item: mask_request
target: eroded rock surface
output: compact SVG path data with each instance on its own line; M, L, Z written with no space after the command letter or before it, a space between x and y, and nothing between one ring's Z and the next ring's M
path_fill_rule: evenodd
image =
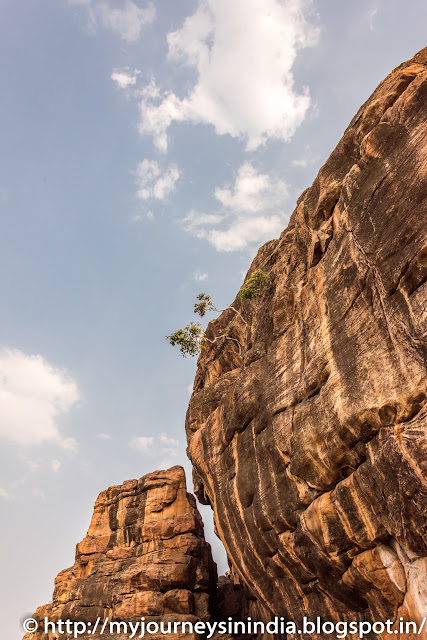
M210 616L210 601L216 590L216 566L213 562L210 547L204 538L202 521L193 496L186 491L185 473L182 467L177 466L168 470L151 473L138 480L130 480L102 492L96 501L92 520L86 537L77 545L75 564L57 575L52 603L38 608L35 616L40 622L41 630L45 616L51 621L67 620L91 623L92 632L99 617L98 634L105 619L117 621L160 620L207 620ZM41 632L26 634L25 640L36 640L73 637L72 635L52 633L46 636ZM108 628L102 637L122 638L120 634L109 635ZM164 636L170 638L183 637L179 633ZM94 638L98 636L87 634L79 638ZM130 632L122 637L129 638Z
M274 614L294 620L319 616L326 620L420 620L427 615L427 435L426 431L427 229L427 53L425 49L391 73L358 112L310 188L301 195L288 227L279 238L261 248L248 273L260 268L269 275L268 286L254 303L236 298L234 304L246 321L230 309L208 325L208 338L226 333L241 343L244 355L241 359L235 342L224 339L208 345L202 352L185 425L198 497L213 508L217 530L235 571L261 604Z

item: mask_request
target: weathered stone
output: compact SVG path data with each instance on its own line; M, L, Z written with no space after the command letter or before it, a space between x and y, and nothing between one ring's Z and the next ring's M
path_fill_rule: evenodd
M231 563L244 585L270 613L298 621L304 616L334 621L398 619L420 621L427 613L427 435L426 431L427 229L427 53L427 48L389 74L358 112L310 188L303 193L284 233L260 249L247 275L261 268L269 277L267 286L254 302L237 299L232 304L245 319L230 308L208 326L207 337L225 334L241 342L243 358L231 339L207 343L198 360L198 369L186 422L189 455L193 463L196 492L201 501L212 505L217 530Z
M111 487L99 495L87 536L76 546L76 560L72 567L61 572L56 579L52 603L38 608L34 618L42 622L46 616L50 621L67 620L90 623L93 628L99 617L98 632L104 620L134 622L142 619L170 621L181 620L195 621L209 618L211 608L209 602L216 592L216 567L212 560L210 547L204 538L202 521L193 496L187 493L184 470L177 466L165 471L158 471L147 475L138 480L127 481L120 486ZM25 640L50 640L58 636L53 633L47 636L39 632L25 634ZM171 639L191 636L179 633L164 636ZM97 634L79 635L83 639L97 638ZM116 634L117 640L123 636Z
M229 575L219 580L217 607L213 607L216 573L194 498L186 492L184 472L180 467L151 474L100 493L87 536L77 547L75 564L57 576L52 604L37 609L36 619L83 621L95 625L97 620L191 622L210 618L268 622L273 615L300 622L304 616L337 622L401 620L420 623L427 614L427 378L426 374L427 290L427 126L427 48L393 71L361 108L312 185L300 197L287 230L259 250L248 274L260 268L269 275L267 287L254 302L237 299L230 308L208 326L209 339L223 333L234 339L208 343L202 353L185 425L197 496L213 508L216 528L232 565ZM52 640L57 635L37 633L25 635L25 640ZM294 634L287 638L324 638L324 634ZM394 640L412 638L397 627ZM213 640L230 640L230 636L216 633ZM164 637L177 640L184 634L174 632ZM129 637L117 631L116 640ZM88 633L83 640L100 636Z

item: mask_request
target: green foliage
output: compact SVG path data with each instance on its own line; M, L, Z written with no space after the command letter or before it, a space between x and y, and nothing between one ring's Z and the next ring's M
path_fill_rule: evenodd
M235 338L227 335L223 333L211 339L207 338L205 332L199 323L190 323L185 327L174 332L166 337L169 342L172 346L179 346L182 357L189 355L193 357L199 354L204 347L206 342L213 343L217 340L221 339L233 341L239 345L239 354L242 355L242 344ZM257 269L244 284L239 291L239 295L241 299L250 301L254 300L265 286L269 277L261 269ZM194 313L203 318L208 311L221 311L216 308L208 294L200 293L197 297L197 301L194 306ZM247 323L241 312L230 304L227 308L233 310L242 320L247 327Z
M209 295L204 293L201 293L196 297L199 302L194 305L194 313L198 314L202 318L206 313L208 311L216 310L213 304Z
M259 269L254 272L241 288L239 292L240 297L245 300L252 300L256 298L260 292L266 285L269 276Z
M179 346L182 357L189 355L193 357L199 353L202 347L202 343L205 335L203 329L199 323L191 323L185 327L174 332L166 337L172 346Z

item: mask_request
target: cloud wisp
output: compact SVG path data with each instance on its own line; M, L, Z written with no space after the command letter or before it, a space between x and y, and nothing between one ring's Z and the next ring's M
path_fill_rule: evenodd
M370 12L369 17L369 28L372 33L375 32L375 20L378 13L378 8L376 8Z
M54 459L52 460L51 461L51 468L54 472L58 472L61 467L61 463L59 460L55 459Z
M52 366L40 355L28 355L17 349L4 349L0 354L0 436L11 442L21 446L39 445L46 442L57 443L65 450L72 451L77 447L74 439L64 437L60 432L58 425L58 418L67 412L81 400L76 382L63 371Z
M204 282L208 280L208 273L203 271L199 269L196 269L193 273L193 280L196 282Z
M288 188L285 182L279 178L258 172L251 163L246 162L239 168L235 177L234 184L216 188L214 194L216 199L221 205L219 212L208 214L190 211L182 222L185 230L200 239L206 239L220 252L226 252L245 249L276 236L284 226L285 220L283 212L283 204L288 195Z
M112 438L113 437L109 434L103 432L99 432L96 437L99 439L104 440L111 440Z
M168 149L167 131L172 122L185 122L211 124L218 135L226 134L245 140L247 150L254 150L270 139L289 140L306 115L310 102L308 89L296 91L292 71L299 49L316 44L318 37L318 30L307 17L311 4L308 0L265 0L261 3L257 0L199 0L196 11L185 20L181 28L167 35L168 49L168 61L172 64L188 68L196 72L196 82L187 95L180 97L170 90L161 90L154 79L145 87L140 104L140 133L152 135L157 148L164 153Z
M138 70L131 71L127 68L121 71L115 68L111 75L111 79L115 82L118 88L122 89L126 89L130 87L135 86L137 81L137 77L141 72Z
M145 159L138 164L136 172L136 181L138 188L136 195L140 199L144 201L151 200L163 200L172 193L180 176L180 172L176 164L171 164L163 173L158 162L154 160Z
M160 460L158 463L161 468L167 468L174 465L180 454L179 441L166 435L165 433L161 433L158 437L148 436L138 436L133 438L129 443L129 447L135 451L149 457L160 456Z
M154 438L150 436L137 436L130 441L129 445L133 450L147 454L151 453L154 442Z
M120 8L112 7L110 3L105 0L96 1L90 0L69 0L69 4L73 6L80 6L84 8L87 14L89 30L95 33L101 28L109 30L115 33L122 39L127 42L134 42L138 40L144 27L151 25L154 21L156 16L155 8L152 2L148 2L145 7L141 7L131 0L125 0Z

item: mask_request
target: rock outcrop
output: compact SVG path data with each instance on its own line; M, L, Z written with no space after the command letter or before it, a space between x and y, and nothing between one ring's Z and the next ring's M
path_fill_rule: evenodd
M57 575L52 603L37 609L35 619L82 621L92 626L83 640L100 637L92 632L97 620L134 621L207 620L212 613L218 618L267 620L276 615L299 624L304 616L335 622L394 620L393 639L410 638L409 633L400 633L399 620L420 623L427 614L427 241L427 48L393 71L360 109L312 185L301 195L286 231L260 249L247 275L261 268L268 276L267 285L254 301L237 299L207 330L208 339L224 334L230 338L207 343L201 354L186 423L189 455L193 463L195 488L200 501L213 507L216 528L230 560L231 572L216 585L216 570L194 499L187 491L182 467L156 472L105 491L99 495L87 536L77 547L75 565ZM42 623L38 632L27 634L24 640L54 640L56 633L42 634ZM322 639L326 635L315 632L294 637ZM370 640L388 635L372 632ZM427 638L426 626L419 639Z
M427 48L389 74L359 111L310 188L301 195L286 231L260 249L247 275L261 268L269 277L267 286L254 302L237 299L232 303L241 315L230 308L208 326L209 339L224 333L235 340L218 340L202 350L186 422L189 455L193 464L196 492L201 501L212 506L217 530L235 572L267 612L298 621L304 616L334 621L403 619L419 622L427 615L427 427L426 392L427 268L427 53Z
M43 621L46 616L49 621L68 620L88 623L88 634L78 637L92 639L99 636L92 633L99 617L97 633L101 631L104 620L117 621L140 621L142 616L147 621L193 621L210 619L211 599L215 595L217 575L209 544L204 539L203 524L193 496L186 491L185 473L182 467L177 466L168 470L151 473L138 480L130 480L102 492L96 501L92 520L86 537L77 545L75 562L72 567L59 573L56 579L52 603L38 608L35 617L40 623L37 633L26 633L25 640L45 640L58 637L66 638L74 635L51 633L47 636L43 633ZM108 627L104 637L122 638L120 634L108 634ZM173 639L185 636L173 633L166 637ZM122 637L129 638L130 632Z

